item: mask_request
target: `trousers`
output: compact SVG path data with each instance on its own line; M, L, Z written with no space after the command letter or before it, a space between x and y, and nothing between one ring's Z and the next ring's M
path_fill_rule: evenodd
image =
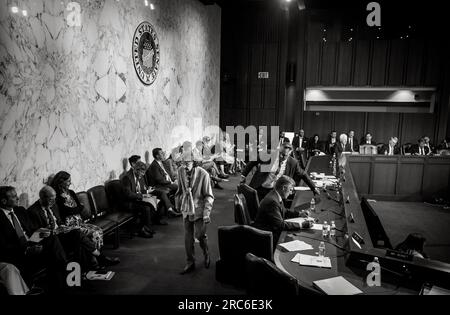
M199 239L200 246L203 251L204 255L208 254L209 250L207 240L207 224L204 223L203 219L199 219L193 222L191 222L188 217L184 219L185 233L185 247L187 258L188 264L195 263L195 239Z

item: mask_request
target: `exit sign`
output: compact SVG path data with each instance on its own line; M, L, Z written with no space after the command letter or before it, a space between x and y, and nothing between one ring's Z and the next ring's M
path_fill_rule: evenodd
M258 79L269 79L269 72L259 72L258 75Z

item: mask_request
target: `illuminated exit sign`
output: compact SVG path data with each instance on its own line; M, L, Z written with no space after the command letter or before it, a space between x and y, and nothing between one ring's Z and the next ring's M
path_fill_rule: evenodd
M269 79L269 72L259 72L258 75L258 79Z

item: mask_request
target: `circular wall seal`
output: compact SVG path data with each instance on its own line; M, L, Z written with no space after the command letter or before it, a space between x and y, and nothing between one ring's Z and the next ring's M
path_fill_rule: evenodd
M152 85L156 79L159 70L160 56L160 50L158 37L152 25L148 22L143 22L137 28L133 37L133 48L132 52L133 56L133 63L137 74L140 79L145 85Z

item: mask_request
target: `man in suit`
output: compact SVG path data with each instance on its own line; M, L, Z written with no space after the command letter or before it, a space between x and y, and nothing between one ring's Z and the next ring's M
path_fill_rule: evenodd
M348 138L347 147L345 151L350 152L359 152L359 145L358 141L355 136L355 132L353 131L349 131Z
M364 145L372 145L376 146L377 144L375 140L373 140L373 137L371 133L367 133L365 137L362 139L360 144L361 146Z
M334 154L335 146L336 145L338 141L337 138L337 133L336 131L332 131L327 142L325 150L326 152L326 154L330 155Z
M286 143L290 143L290 139L285 136L285 132L281 132L280 134L280 138L279 142L282 144Z
M67 228L61 218L56 202L56 192L51 186L44 186L39 193L39 200L32 205L27 211L34 231L41 229L48 229L57 235L66 252L74 252L76 257L85 269L90 268L104 267L116 265L121 261L117 258L106 257L95 244L88 235L84 234L78 229L71 229Z
M282 176L277 181L273 190L262 200L254 223L254 227L263 230L272 232L273 234L274 249L275 249L282 231L296 231L302 229L307 229L313 226L314 222L306 220L301 227L299 223L286 222L285 219L300 217L302 213L286 210L283 203L294 191L295 181L287 176Z
M425 140L424 138L420 138L417 145L412 146L411 151L412 155L415 155L426 156L430 154L430 150L429 149L426 145Z
M292 149L292 145L289 143L284 143L281 148L277 159L273 164L269 163L272 161L263 162L259 161L249 162L241 175L242 183L246 183L246 178L253 168L258 167L251 181L250 186L256 190L257 190L260 201L272 190L277 179L284 175L288 176L298 183L302 180L306 183L315 194L321 194L308 175L300 166L298 161L290 156ZM270 171L262 170L262 166L266 169L270 167Z
M144 195L149 195L152 191L148 190L144 178L146 171L146 165L142 162L137 162L134 167L127 172L127 175L122 178L121 182L124 189L124 193L126 205L129 211L132 211L138 214L140 218L140 224L138 234L138 236L145 238L152 238L155 233L152 229L152 220L157 224L166 225L167 223L160 221L160 214L157 210L157 207L144 202L143 203Z
M384 155L392 156L395 155L400 155L401 153L400 147L398 145L398 138L396 137L391 137L388 144L384 145L382 148L380 153Z
M339 143L336 144L334 148L334 152L338 158L345 152L349 152L348 149L348 137L346 134L342 134L339 138Z
M426 137L423 137L425 142L425 147L429 148L428 149L428 154L426 155L430 155L435 152L435 148L431 143L431 141L429 137L428 136L424 136Z
M178 186L176 182L172 180L171 176L163 163L166 160L164 151L160 148L156 148L152 152L154 159L147 171L145 176L146 178L147 184L155 189L154 194L162 200L169 215L176 217L181 216L181 213L176 212L173 204L169 197L174 195L177 190Z
M309 144L308 140L305 136L305 132L302 128L299 132L294 138L292 144L294 151L294 157L301 162L301 164L302 168L306 168L306 162L308 158L307 153L307 148L309 148Z
M65 284L65 270L68 263L65 251L58 238L51 235L50 231L46 230L42 230L33 232L32 224L25 209L18 206L18 197L15 188L11 187L0 187L0 261L15 265L21 272L25 280L30 280L33 273L37 272L39 267L43 266L47 267L48 271L49 289L54 290L59 290L64 288Z

